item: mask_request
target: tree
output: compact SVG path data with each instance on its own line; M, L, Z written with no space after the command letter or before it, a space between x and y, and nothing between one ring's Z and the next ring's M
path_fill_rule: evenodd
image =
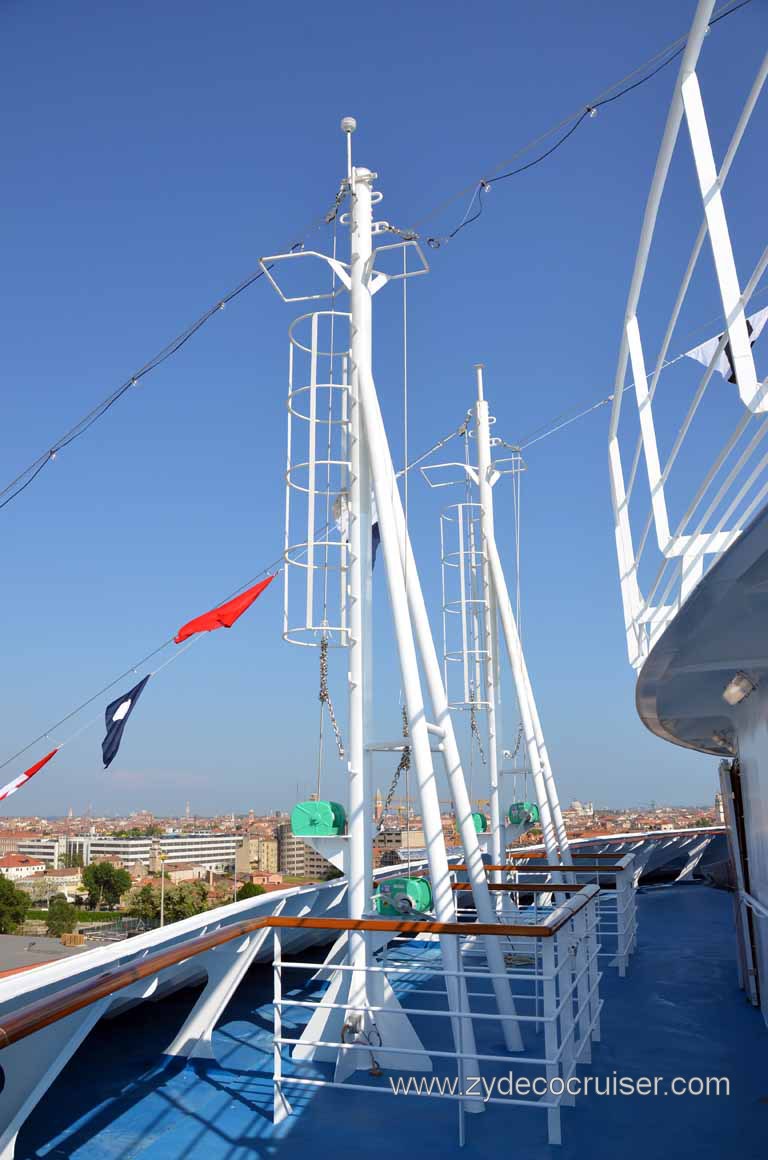
M76 929L78 918L76 908L67 902L63 896L57 896L50 901L47 919L47 934L59 938L62 934L71 932Z
M83 883L88 892L87 906L91 909L95 909L103 905L114 907L119 903L121 896L129 890L131 885L131 879L129 874L126 870L120 869L107 862L94 863L84 868L82 876Z
M265 893L265 889L263 885L252 883L246 883L237 890L236 901L240 901L251 898L256 897Z
M84 865L82 853L76 852L70 854L66 854L63 859L63 868L82 868Z
M160 899L159 890L148 883L131 893L128 904L128 913L146 922L154 922L159 918L160 908Z
M208 897L208 887L200 880L191 882L185 882L166 890L165 895L165 922L174 922L191 917L204 911L209 908Z
M28 888L24 891L28 896L33 904L43 904L48 905L52 896L56 893L55 889L49 882L44 880L40 881L32 880Z
M22 891L15 887L11 881L4 876L0 874L0 933L8 934L13 932L17 926L24 922L29 904L28 896Z

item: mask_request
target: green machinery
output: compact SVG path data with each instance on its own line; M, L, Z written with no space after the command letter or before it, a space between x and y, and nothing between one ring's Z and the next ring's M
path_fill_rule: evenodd
M485 833L488 829L488 820L486 815L480 812L473 812L471 816L475 829L477 833Z
M326 836L337 836L345 833L346 825L346 815L343 806L336 802L320 800L309 800L297 804L292 810L290 819L292 835L299 837Z
M532 824L538 823L540 818L538 804L529 801L513 802L508 811L508 820L510 824L517 825L529 823Z
M420 877L394 877L380 882L376 890L374 901L376 911L383 916L400 916L414 912L422 913L429 912L433 906L432 888L428 879Z

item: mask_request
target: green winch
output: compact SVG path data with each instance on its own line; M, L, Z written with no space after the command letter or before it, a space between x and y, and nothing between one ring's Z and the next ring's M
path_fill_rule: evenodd
M374 898L375 909L379 914L389 916L399 916L413 912L425 913L431 910L433 905L433 895L429 880L421 877L393 877L379 882Z
M539 822L540 815L537 803L526 801L512 803L508 811L508 820L511 825L518 825L528 823L533 824Z
M343 806L336 802L320 800L309 800L296 804L291 813L290 821L292 834L297 837L318 836L337 836L345 833L346 823L346 815Z
M482 812L473 812L471 816L475 829L477 833L485 833L488 829L488 819Z

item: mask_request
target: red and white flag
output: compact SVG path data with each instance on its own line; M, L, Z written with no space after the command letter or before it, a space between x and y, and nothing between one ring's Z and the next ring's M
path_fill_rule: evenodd
M10 796L25 784L42 768L49 762L58 751L58 746L43 758L12 781L8 783L0 789L0 801Z

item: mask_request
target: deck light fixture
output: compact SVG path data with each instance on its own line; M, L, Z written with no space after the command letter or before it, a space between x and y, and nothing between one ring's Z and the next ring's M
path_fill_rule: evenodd
M734 676L728 683L722 693L723 699L730 705L736 705L740 703L750 695L757 687L755 682L744 672L738 672Z

